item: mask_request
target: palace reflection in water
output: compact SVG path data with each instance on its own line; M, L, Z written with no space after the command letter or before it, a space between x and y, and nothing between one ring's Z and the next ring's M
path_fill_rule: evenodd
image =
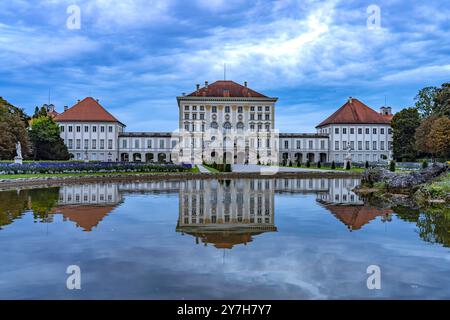
M388 209L379 209L366 206L361 198L352 191L359 183L358 178L324 179L252 179L165 181L121 183L103 183L79 185L68 185L54 188L21 190L0 192L2 199L0 207L2 217L0 221L2 226L10 223L28 210L32 211L37 221L51 223L56 215L62 215L64 221L70 221L83 230L88 232L92 231L119 205L124 201L124 195L136 193L142 194L177 193L179 200L179 215L175 231L193 236L196 243L211 244L218 248L230 248L239 244L248 244L256 236L266 232L276 232L275 215L275 194L316 194L316 200L351 230L357 230L378 216L382 216L384 221L389 221L392 211Z

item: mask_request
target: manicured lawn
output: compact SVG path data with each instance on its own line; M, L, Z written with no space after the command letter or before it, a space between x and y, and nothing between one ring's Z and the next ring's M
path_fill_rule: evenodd
M321 166L321 168L316 167L318 166L312 165L309 168L305 166L298 167L294 166L290 167L291 166L279 166L281 167L292 168L311 169L312 169L333 170L349 172L355 172L362 173L367 169L363 168L359 168L353 167L349 170L347 170L341 167L336 167L335 169L331 169L331 167L327 166Z
M95 176L105 176L128 175L141 175L164 174L168 174L191 173L199 173L198 167L194 167L194 168L187 170L184 172L116 172L106 173L102 172L90 173L70 173L48 174L20 174L0 175L0 180L5 179L10 179L31 178L38 178L61 177L72 177Z
M210 167L206 165L203 165L203 167L204 167L208 170L213 173L220 173L220 171L214 168Z

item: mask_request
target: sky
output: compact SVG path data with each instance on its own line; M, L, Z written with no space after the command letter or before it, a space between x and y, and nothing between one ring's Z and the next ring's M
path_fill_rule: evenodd
M266 0L146 0L46 0L38 1L11 0L0 2L0 96L31 114L34 108L50 101L61 111L65 105L72 106L80 99L91 95L127 126L126 131L174 131L179 123L176 96L195 91L195 85L224 79L224 63L227 67L226 78L242 84L246 80L250 88L269 96L278 97L275 125L282 132L314 132L314 127L344 103L352 95L377 110L386 102L396 111L414 104L414 98L420 88L439 85L450 80L450 9L443 1L387 0L330 0L326 1Z

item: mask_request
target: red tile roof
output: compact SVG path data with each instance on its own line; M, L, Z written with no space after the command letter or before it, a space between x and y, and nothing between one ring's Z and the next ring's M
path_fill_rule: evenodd
M87 121L110 122L117 122L122 123L118 120L104 108L96 100L91 97L87 97L73 106L67 110L60 114L56 115L55 120L59 122L66 121Z
M374 207L368 206L357 206L335 205L327 205L326 208L336 217L343 223L347 226L349 230L359 230L366 224L380 216L386 216L394 212L390 209L379 209Z
M392 116L384 116L377 112L372 109L357 99L351 97L346 103L329 117L318 125L316 128L331 124L390 124L390 120L392 119Z
M54 214L62 214L64 218L76 223L76 226L81 228L85 231L89 232L101 222L116 206L111 205L105 206L96 206L92 205L88 206L68 206L59 206L54 208L53 211Z
M264 98L268 97L251 89L245 86L239 84L233 81L224 80L220 80L213 83L203 87L198 90L186 95L192 97L233 97L231 98L240 97Z

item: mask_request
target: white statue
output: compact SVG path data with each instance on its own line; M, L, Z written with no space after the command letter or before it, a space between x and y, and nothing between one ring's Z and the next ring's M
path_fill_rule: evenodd
M22 155L21 144L19 140L16 144L16 154L17 154L15 158L14 159L14 163L16 164L20 164L20 166L23 162L21 161L23 160Z

